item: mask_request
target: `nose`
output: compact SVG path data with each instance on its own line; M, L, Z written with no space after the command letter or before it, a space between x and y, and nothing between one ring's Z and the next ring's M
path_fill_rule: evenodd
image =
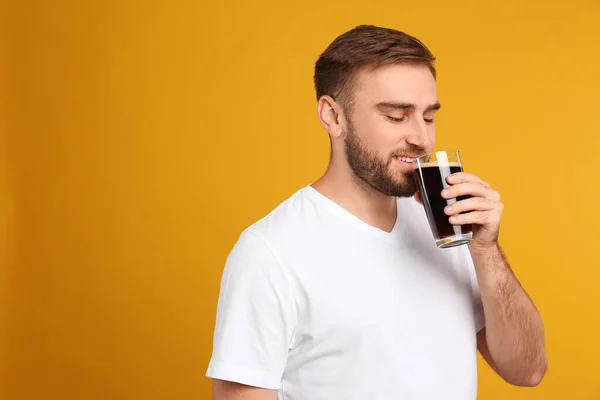
M409 134L405 139L407 143L421 148L428 153L431 149L432 143L431 144L430 133L432 127L428 126L425 121L421 118L412 118L412 123L409 130Z

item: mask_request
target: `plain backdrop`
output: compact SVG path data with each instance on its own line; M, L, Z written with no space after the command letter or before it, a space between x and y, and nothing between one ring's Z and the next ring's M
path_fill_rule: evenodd
M312 77L315 59L336 36L360 23L375 24L405 31L423 40L437 56L440 111L437 117L438 148L460 148L465 169L481 176L499 190L506 206L500 236L514 270L544 316L550 367L542 386L531 389L511 387L480 363L480 399L600 399L599 234L598 156L600 151L599 99L600 85L600 3L596 0L548 1L302 1L154 1L10 0L3 5L1 73L0 256L0 398L8 400L210 399L211 383L204 375L210 357L217 297L224 260L240 232L301 187L315 180L325 168L329 153L327 134L318 123Z

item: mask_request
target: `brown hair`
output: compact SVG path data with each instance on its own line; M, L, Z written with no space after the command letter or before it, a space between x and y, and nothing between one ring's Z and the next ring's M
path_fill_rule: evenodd
M337 37L320 56L315 65L314 82L318 99L324 95L328 95L341 104L345 111L349 113L352 108L352 94L356 74L361 70L367 68L375 69L382 66L394 64L400 64L423 65L428 67L435 78L436 71L433 65L435 58L428 48L419 40L401 31L369 25L360 25Z

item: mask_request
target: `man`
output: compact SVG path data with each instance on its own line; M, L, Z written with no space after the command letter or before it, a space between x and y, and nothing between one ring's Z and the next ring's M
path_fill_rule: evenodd
M420 41L402 32L373 26L359 26L335 39L316 62L315 75L319 119L331 137L331 161L322 178L296 192L265 217L245 230L227 258L218 305L213 355L206 375L213 378L215 400L300 400L475 399L477 391L476 349L500 376L513 385L532 386L539 384L547 369L542 319L512 272L497 242L502 206L499 194L473 173L451 174L446 199L469 194L472 198L454 203L447 214L453 224L474 224L473 240L466 246L443 249L436 248L413 177L412 160L433 150L435 135L434 115L439 108L432 54ZM461 213L455 220L449 216Z

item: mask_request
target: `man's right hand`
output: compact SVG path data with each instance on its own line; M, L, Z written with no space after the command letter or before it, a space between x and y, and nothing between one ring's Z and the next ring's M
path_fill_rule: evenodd
M213 400L277 400L277 391L269 389L259 388L222 380L214 379L213 382Z

